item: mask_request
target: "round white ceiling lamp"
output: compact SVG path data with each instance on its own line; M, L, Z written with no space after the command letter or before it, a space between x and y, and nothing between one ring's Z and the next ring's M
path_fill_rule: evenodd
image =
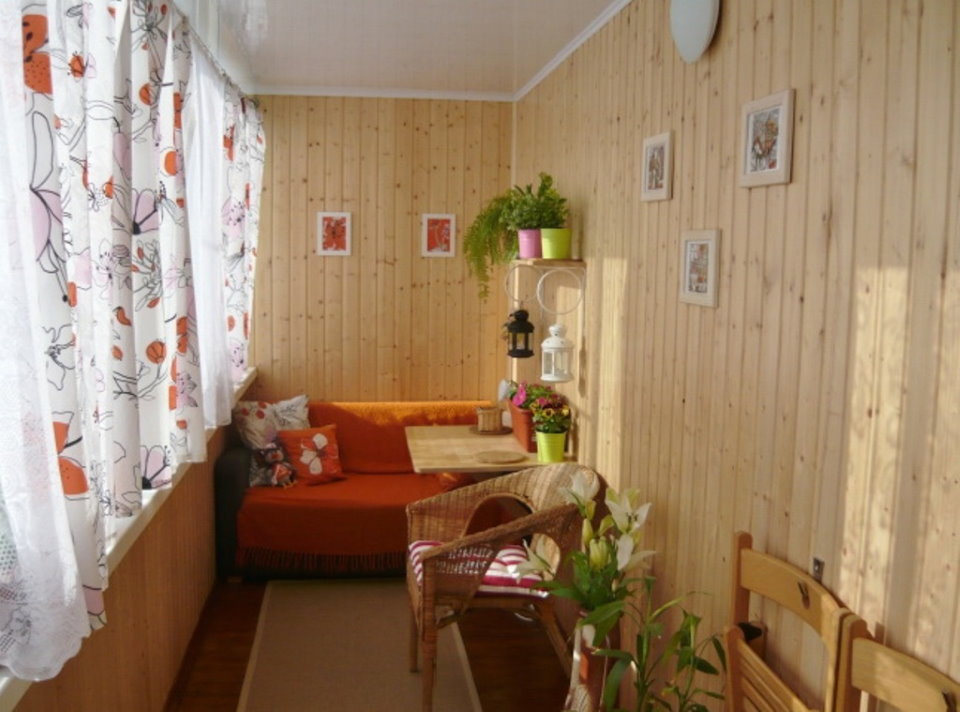
M720 0L671 0L670 9L670 18L671 32L679 54L688 64L698 60L709 46L715 32L719 15Z

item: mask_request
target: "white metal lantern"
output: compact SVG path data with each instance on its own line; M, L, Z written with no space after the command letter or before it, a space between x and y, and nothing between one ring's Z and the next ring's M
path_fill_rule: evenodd
M560 324L553 324L548 329L550 335L541 343L542 361L542 371L541 380L545 382L558 383L572 381L571 363L573 348L573 342L565 337L566 327Z

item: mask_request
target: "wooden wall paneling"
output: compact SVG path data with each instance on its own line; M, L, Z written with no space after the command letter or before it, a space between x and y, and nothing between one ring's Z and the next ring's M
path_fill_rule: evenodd
M351 257L325 256L317 258L320 263L324 293L324 353L322 361L317 365L323 373L323 388L321 392L310 396L328 400L343 399L343 367L348 361L344 358L343 337L346 303L344 299L344 288L345 264ZM329 98L326 103L324 128L325 150L324 210L331 212L352 212L344 199L344 102L343 98ZM357 216L351 214L351 241L356 239L356 227L353 223Z
M758 442L758 406L760 395L760 352L763 324L764 272L766 205L769 194L779 188L772 186L759 189L743 189L747 194L744 221L746 228L742 277L746 285L743 322L742 399L741 415L738 430L739 469L750 479L750 502L745 501L749 514L749 528L754 534L756 547L768 548L769 480L767 473L760 473L756 466ZM772 29L766 0L756 0L750 35L753 60L752 83L747 93L741 96L742 102L762 97L775 90L770 83L770 58L772 38Z
M379 174L383 168L379 154L378 131L378 100L371 98L358 99L359 141L359 194L358 218L360 245L360 255L352 261L358 272L355 294L359 308L356 319L358 332L357 352L358 360L354 367L356 392L360 400L369 401L378 399L378 340L382 338L389 344L389 334L378 332L380 306L381 246L377 220L379 209Z
M307 100L291 101L290 112L291 125L290 129L289 190L289 233L287 239L289 254L289 278L286 299L290 333L286 357L288 365L288 376L290 384L298 384L297 392L305 392L307 381L307 322L306 318L309 244L312 231L308 217L308 159L308 121L310 117Z
M415 258L412 245L411 228L413 209L413 178L412 174L414 125L412 100L398 100L396 104L396 163L395 176L396 196L393 222L395 234L394 256L396 268L395 286L393 295L395 332L397 381L393 397L399 398L411 392L411 369L412 335L415 328L419 328L419 319L413 314L411 306L412 290L412 265Z
M455 259L436 259L444 274L443 290L441 294L442 320L449 328L448 334L443 343L437 345L438 352L443 352L443 369L442 394L459 394L464 392L468 377L464 369L466 352L475 324L465 323L461 316L464 305L463 294L464 281L463 277L464 265L460 249L456 250L457 235L454 235ZM442 203L445 207L442 212L456 215L456 228L462 229L463 215L464 163L466 134L464 101L452 101L446 103L445 131L446 139L446 170L440 174L447 193Z
M790 505L788 515L776 534L779 549L789 561L805 563L810 553L811 504L814 488L813 478L800 476L795 464L798 433L798 405L803 389L799 376L802 368L803 340L802 326L806 299L804 280L807 217L809 212L808 189L810 170L808 160L813 149L810 133L810 117L812 109L812 68L813 8L809 3L793 3L790 29L790 44L791 50L789 86L795 88L793 142L792 181L787 193L787 202L784 220L783 273L783 302L779 322L781 349L778 371L778 386L780 393L777 404L774 461L775 477L789 484L789 492L783 493ZM831 561L830 566L837 570L839 562Z
M460 298L463 309L479 315L478 320L464 329L461 342L463 383L462 392L478 393L482 398L495 399L497 379L492 373L487 380L482 374L483 356L482 351L485 340L496 340L496 328L489 328L483 316L475 281L469 277L463 254L464 250L463 239L464 232L490 197L482 195L482 165L484 152L482 115L483 105L479 102L469 101L463 103L464 125L462 163L462 198L457 214L456 252L461 286Z
M327 100L321 96L308 99L307 150L307 193L305 250L307 293L305 307L306 371L304 392L313 398L319 398L324 391L324 367L326 304L324 299L325 281L323 266L326 260L317 254L318 231L317 226L317 213L326 210L325 187L326 135L326 112Z
M960 560L958 523L955 516L960 498L956 479L943 478L939 473L949 472L960 460L960 422L960 372L956 367L960 360L960 279L960 172L956 168L960 163L960 113L956 108L960 98L960 53L955 51L951 84L953 105L951 139L951 164L944 259L941 281L943 304L940 314L941 348L939 356L938 393L946 395L938 397L933 468L937 490L934 494L939 505L930 518L940 545L925 553L931 569L939 562ZM928 652L923 655L939 668L955 671L960 668L960 623L955 617L946 643L935 656ZM939 605L941 611L951 609L951 603L960 599L958 573L954 567L946 576L938 591L939 597L925 602L923 614L926 620L937 621L936 613L930 604ZM953 48L960 46L960 18L955 12L953 26Z
M729 494L733 481L730 428L735 417L732 392L736 389L735 380L729 377L738 364L732 331L735 276L740 270L733 258L737 232L734 222L734 196L741 190L738 186L738 156L740 103L738 93L730 89L736 86L738 73L737 52L737 12L735 8L720 19L729 29L715 39L716 43L710 52L710 60L719 81L718 114L716 118L710 117L710 125L721 155L716 179L719 193L716 212L711 212L708 205L705 220L716 216L716 226L721 229L721 244L718 277L718 303L714 323L714 343L708 368L711 403L708 445L708 464L710 481L706 495L707 509L705 516L710 527L703 562L713 562L711 566L704 566L702 576L727 582L730 575L727 560L729 545L729 532L733 531L735 500ZM713 620L726 621L726 611L715 596L712 601ZM700 590L709 591L716 586L706 581Z
M427 100L414 101L414 123L413 212L411 216L408 248L414 256L413 263L413 297L411 307L414 322L411 342L412 360L411 388L413 392L428 394L432 392L430 380L428 355L430 347L431 322L429 293L430 285L430 260L420 257L420 229L421 213L429 211L430 199L430 163L431 104Z
M681 64L668 40L666 12L660 3L632 4L519 103L516 112L517 176L531 175L567 145L572 159L556 161L555 177L581 206L588 277L585 361L573 395L582 418L580 459L603 470L615 487L639 484L656 505L647 543L657 550L664 593L712 586L705 627L716 629L724 617L728 537L735 528L753 529L759 546L806 569L813 554L826 561L826 584L862 615L887 627L891 641L956 671L960 638L952 622L932 632L932 611L948 609L959 584L936 542L951 529L956 485L947 465L955 455L956 377L947 364L956 352L956 328L945 328L955 296L956 209L957 119L957 7L947 0L890 2L882 9L856 0L779 3L766 0L724 4L718 35L708 53L691 67ZM739 189L742 103L787 87L795 88L793 179L787 185ZM676 303L679 231L697 226L722 230L720 306L711 312ZM638 175L641 138L671 127L676 132L675 197L665 204L622 205ZM817 648L781 621L772 649L799 662L798 678L810 682L819 670ZM701 485L705 504L689 495ZM632 122L627 101L638 102Z
M947 270L949 194L952 127L951 110L960 111L954 96L956 81L953 75L953 33L956 20L956 3L942 3L921 7L917 105L922 107L923 129L916 134L916 205L912 234L910 302L904 394L903 464L898 501L916 505L897 507L896 531L925 533L920 543L898 537L892 557L893 577L899 582L892 590L886 620L890 643L896 646L908 640L917 640L916 654L938 666L948 663L958 624L943 625L943 606L957 605L955 566L946 565L938 531L952 518L960 498L956 463L938 475L933 471L935 452L941 444L935 438L940 408L948 409L951 398L938 389L938 358L942 358L943 343L939 323L944 307L944 275ZM953 343L946 350L956 350Z
M343 259L342 297L344 314L340 347L342 351L341 378L342 384L341 398L353 393L358 401L364 392L362 384L371 374L363 368L370 362L361 358L363 333L366 326L364 308L363 292L371 286L364 283L364 277L368 277L367 263L373 251L373 246L369 244L368 218L363 201L363 178L361 174L362 136L362 106L371 100L347 97L344 101L343 165L342 205L353 215L353 256Z
M718 526L722 508L720 459L713 455L720 450L719 436L725 407L723 374L727 369L725 336L727 313L719 305L701 326L701 360L696 408L698 415L693 469L701 476L701 521L697 555L700 561L713 562L713 566L700 566L693 579L695 591L710 591L718 580L726 580L727 572L719 563L726 548ZM726 73L731 63L727 54L714 48L707 54L704 75L700 80L702 93L698 108L703 114L699 121L701 140L696 144L705 155L701 177L703 198L699 225L720 228L720 260L717 272L719 299L725 299L729 283L727 275L729 267L724 257L724 243L729 237L729 219L725 220L721 210L729 204L727 197L732 187L730 164L733 152L728 147L732 127L726 107L734 104L727 99ZM716 609L716 598L700 596L694 601L699 609Z
M445 362L447 345L451 339L459 338L460 325L449 324L446 319L447 260L442 258L421 258L426 264L428 303L426 317L428 380L427 391L431 398L441 398L446 388ZM440 212L437 207L446 204L449 189L446 170L448 155L447 135L448 123L448 103L439 101L430 101L428 108L428 154L424 157L428 164L428 184L425 205L421 212ZM418 228L417 237L419 243L421 224Z
M376 221L377 303L375 333L368 346L376 355L376 398L383 400L394 400L398 398L399 351L396 328L395 302L398 291L396 250L397 246L397 234L395 217L398 192L396 188L398 163L396 158L397 126L397 101L382 99L377 102L378 159L377 182L377 198L375 208Z
M269 282L270 298L271 344L267 374L288 372L290 353L290 328L288 291L290 223L290 159L291 123L290 100L285 97L278 97L274 104L276 112L273 125L274 134L272 138L274 172L272 221L271 228L275 239L270 240L268 258L272 264L274 276L283 275L283 279L273 279Z
M878 419L872 416L876 408L880 374L879 356L882 297L882 246L883 165L886 149L884 142L887 117L885 112L862 110L859 115L858 138L858 164L862 166L856 201L857 255L853 279L853 343L851 365L851 423L845 499L847 503L844 530L858 531L857 552L869 543L871 549L890 551L889 529L871 532L876 504L887 500L883 507L889 506L889 486L884 485L875 459ZM861 9L862 36L859 67L861 102L864 107L885 105L886 77L885 46L888 30L885 8ZM883 607L881 600L885 586L862 586L876 575L874 564L867 564L870 570L851 591L853 597L862 601L864 596L875 599L869 608L874 611Z
M827 249L831 239L830 224L831 217L830 194L832 140L832 71L834 62L833 29L833 5L830 1L813 3L812 58L810 92L810 109L808 117L809 153L805 161L807 168L807 205L805 225L805 245L802 295L803 301L798 383L800 388L797 404L796 449L794 460L795 479L813 490L807 496L806 509L800 513L801 500L794 499L795 527L793 531L797 556L808 550L826 560L824 583L831 587L840 568L831 559L834 543L826 538L818 539L816 529L816 506L824 464L820 445L821 435L820 423L821 407L819 387L824 371L826 352L824 341L825 322L828 318L826 292L824 285L827 267Z

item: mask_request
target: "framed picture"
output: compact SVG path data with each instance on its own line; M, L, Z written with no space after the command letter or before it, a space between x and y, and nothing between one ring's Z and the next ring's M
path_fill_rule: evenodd
M684 231L681 236L680 293L680 301L703 306L717 307L717 290L720 230L698 230L696 231Z
M641 191L641 201L667 200L671 199L672 173L672 132L667 132L658 135L646 138L643 144L643 181Z
M455 253L455 236L456 232L455 215L451 214L422 214L421 243L421 255L425 257L453 257Z
M791 164L794 90L789 89L748 103L744 105L742 122L743 140L741 164L740 186L748 187L791 182Z
M351 252L351 212L317 212L317 254L323 256L349 256Z

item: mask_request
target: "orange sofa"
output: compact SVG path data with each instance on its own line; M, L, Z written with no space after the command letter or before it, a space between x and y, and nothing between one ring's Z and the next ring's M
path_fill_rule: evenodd
M384 575L404 572L406 543L406 504L473 481L468 476L451 473L423 474L414 473L404 434L405 425L476 424L476 407L485 403L478 401L425 401L421 402L310 402L309 419L311 426L335 424L340 461L345 479L317 486L296 483L290 487L249 487L248 480L251 452L245 448L230 448L219 457L215 468L217 560L220 575L281 576Z

